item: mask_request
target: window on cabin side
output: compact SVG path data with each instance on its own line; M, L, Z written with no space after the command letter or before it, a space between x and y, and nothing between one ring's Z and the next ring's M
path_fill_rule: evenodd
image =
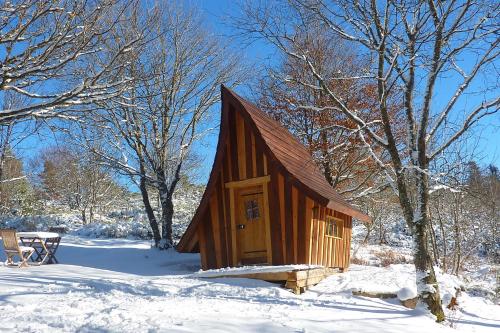
M258 219L260 215L259 214L259 209L258 205L257 200L247 200L249 201L245 201L246 215L247 220L251 220Z
M339 219L330 216L326 216L326 236L334 237L338 238L342 238L343 234L343 229L344 225L343 224L343 220Z

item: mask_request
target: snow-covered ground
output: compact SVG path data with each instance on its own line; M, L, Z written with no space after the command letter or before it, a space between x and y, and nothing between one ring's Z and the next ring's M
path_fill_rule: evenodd
M198 332L441 332L498 332L500 328L500 307L481 297L473 297L463 292L459 300L460 310L448 313L451 321L444 325L435 323L433 319L421 309L411 310L402 306L397 299L382 299L353 296L351 291L384 292L398 293L405 288L411 291L414 286L412 266L406 264L377 267L353 265L348 272L331 276L299 297L275 284L262 281L236 278L202 278L199 273L199 256L195 254L179 254L173 251L161 252L150 249L150 242L125 239L89 239L66 235L58 252L60 264L18 269L0 266L0 332ZM5 259L0 248L0 259Z

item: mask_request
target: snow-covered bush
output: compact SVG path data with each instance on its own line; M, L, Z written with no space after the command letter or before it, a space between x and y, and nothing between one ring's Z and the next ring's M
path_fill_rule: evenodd
M92 238L126 238L147 239L151 239L151 232L149 226L140 222L119 222L111 223L95 222L95 223L84 225L80 228L72 232L77 235Z

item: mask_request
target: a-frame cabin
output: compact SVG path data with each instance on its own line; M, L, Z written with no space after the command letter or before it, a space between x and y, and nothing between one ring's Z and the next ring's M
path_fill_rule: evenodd
M222 85L222 107L220 131L215 159L208 183L199 206L190 224L177 246L178 252L200 252L202 268L207 269L254 264L314 264L344 269L349 266L352 217L365 221L370 221L369 217L349 204L330 186L304 146L280 124L253 105Z

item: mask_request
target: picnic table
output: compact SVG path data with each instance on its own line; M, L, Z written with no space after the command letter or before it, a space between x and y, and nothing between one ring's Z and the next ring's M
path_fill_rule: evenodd
M32 262L38 262L40 265L45 264L51 264L58 263L55 254L58 248L61 238L59 234L54 232L18 232L17 235L24 246L31 247L35 249L35 253L31 257Z

